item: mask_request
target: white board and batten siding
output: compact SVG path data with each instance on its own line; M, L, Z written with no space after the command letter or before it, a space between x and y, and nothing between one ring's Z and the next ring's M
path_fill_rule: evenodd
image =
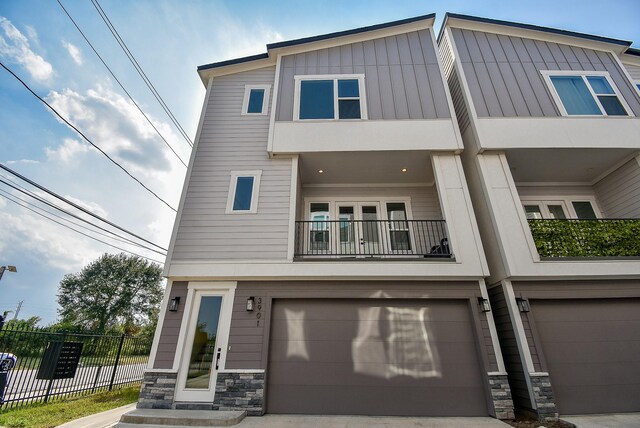
M274 86L275 66L214 78L191 174L171 260L272 259L287 259L291 173L292 159L268 159L267 144L270 115L241 115L245 85L268 84ZM225 214L232 171L249 171L262 170L259 193L257 214Z
M608 218L640 218L640 158L636 157L611 173L597 183L594 187L604 216Z
M457 28L453 28L452 32L470 92L478 117L556 117L561 116L540 71L545 70L604 71L609 73L615 84L636 116L640 116L640 96L614 57L612 53L587 49L563 44Z
M282 56L276 121L292 121L294 100L294 75L365 74L365 82L368 120L439 119L451 117L431 32L427 29L387 37L291 55Z

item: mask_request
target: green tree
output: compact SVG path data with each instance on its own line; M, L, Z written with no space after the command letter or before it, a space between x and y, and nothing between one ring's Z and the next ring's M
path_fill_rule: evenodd
M63 323L68 323L97 332L118 331L134 332L141 327L152 322L162 297L163 281L159 266L140 257L121 253L116 255L105 254L82 269L81 273L65 275L59 285L57 300L60 307L58 311Z

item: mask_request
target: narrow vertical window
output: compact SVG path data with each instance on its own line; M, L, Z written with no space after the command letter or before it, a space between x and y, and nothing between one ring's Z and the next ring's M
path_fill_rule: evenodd
M248 171L246 172L232 172L228 199L226 213L257 213L257 202L260 181L261 171Z
M247 85L246 84L242 109L242 115L265 115L267 114L270 89L270 85Z

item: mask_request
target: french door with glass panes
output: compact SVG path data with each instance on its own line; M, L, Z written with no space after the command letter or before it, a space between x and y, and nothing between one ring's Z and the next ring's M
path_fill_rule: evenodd
M560 200L561 201L527 201L523 203L527 219L568 219L568 211L565 202Z
M334 232L338 254L347 255L359 255L363 256L372 255L379 255L383 253L381 243L380 204L376 202L338 202L336 207L338 224L336 234Z

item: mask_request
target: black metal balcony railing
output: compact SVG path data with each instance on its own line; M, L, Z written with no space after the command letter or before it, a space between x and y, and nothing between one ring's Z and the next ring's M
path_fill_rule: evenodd
M640 219L530 219L529 224L540 257L640 257Z
M396 221L380 220L376 221L337 220L333 221L296 221L295 250L295 257L309 257L314 256L344 258L374 257L433 258L451 258L452 254L446 230L446 224L444 220L402 220Z

